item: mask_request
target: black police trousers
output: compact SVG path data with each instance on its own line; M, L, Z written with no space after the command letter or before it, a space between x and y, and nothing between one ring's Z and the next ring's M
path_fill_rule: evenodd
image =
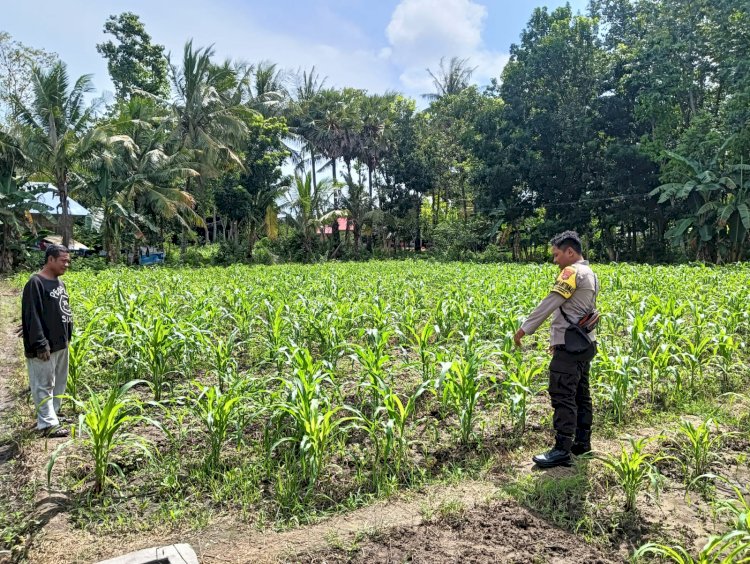
M557 440L564 449L569 450L572 444L576 431L587 431L591 429L593 414L593 410L589 384L590 364L596 353L596 345L592 344L590 348L582 352L573 354L568 352L562 347L555 347L549 369L549 392L554 413L553 418L553 426L557 434Z

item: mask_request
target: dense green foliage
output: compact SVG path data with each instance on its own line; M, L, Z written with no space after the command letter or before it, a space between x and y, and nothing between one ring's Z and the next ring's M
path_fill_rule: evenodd
M69 80L64 64L0 35L0 55L13 64L0 69L0 80L10 85L30 84L7 97L13 112L1 125L5 137L23 150L29 159L10 163L15 173L55 182L64 200L68 192L106 218L98 239L112 263L121 261L125 243L179 241L183 258L190 242L225 241L222 261L252 260L257 242L280 238L294 260L363 257L421 248L423 240L438 257L461 258L496 246L496 255L519 260L539 260L551 234L572 227L584 235L588 249L600 260L732 262L747 259L750 224L750 7L740 0L595 0L584 15L575 15L570 7L535 9L517 43L510 46L510 60L486 88L471 86L471 61L453 57L429 73L436 87L423 111L400 94L327 87L314 69L292 75L265 61L256 65L216 60L212 48L197 48L188 40L180 60L167 60L162 46L154 43L137 15L129 12L108 18L103 30L112 38L96 47L105 58L117 92L116 100L96 113L84 103L89 79ZM288 156L302 179L310 173L312 196L324 178L333 182L332 190L319 194L320 205L313 218L300 218L294 179L283 176L280 167ZM6 249L19 247L17 229L3 233ZM66 240L73 235L63 212L60 228ZM347 230L341 234L336 217L347 217ZM3 261L5 270L15 257Z

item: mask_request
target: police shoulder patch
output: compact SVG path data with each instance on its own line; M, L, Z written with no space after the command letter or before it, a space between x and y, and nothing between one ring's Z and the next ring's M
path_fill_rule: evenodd
M576 289L576 279L577 271L574 266L568 266L561 271L554 284L551 291L559 294L567 299L572 296Z

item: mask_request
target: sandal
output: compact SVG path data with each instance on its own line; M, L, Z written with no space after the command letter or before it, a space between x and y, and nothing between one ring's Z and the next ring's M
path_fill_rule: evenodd
M41 437L48 438L59 438L68 437L70 434L70 430L67 428L60 425L54 425L56 426L47 427L38 431Z

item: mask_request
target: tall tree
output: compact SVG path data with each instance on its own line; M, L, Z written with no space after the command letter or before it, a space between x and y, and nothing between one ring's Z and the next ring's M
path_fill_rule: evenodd
M333 187L333 182L329 179L322 180L319 184L317 189L313 189L311 175L310 172L303 177L296 175L288 193L285 208L287 212L286 216L301 235L303 251L308 260L312 258L314 236L329 218L330 214L325 214L324 210L328 204L328 200Z
M30 47L18 41L15 41L9 33L0 31L0 122L8 122L13 113L13 99L21 100L25 104L29 104L32 93L32 71L34 67L45 69L49 67L57 61L57 55L43 49Z
M604 57L598 43L598 32L595 19L573 15L570 5L549 12L545 9L536 9L521 36L521 43L511 46L511 57L503 72L500 93L504 102L505 118L512 141L509 145L510 158L517 163L518 175L510 179L515 197L510 204L545 210L546 222L538 237L543 240L566 225L586 232L591 220L591 207L575 204L594 191L602 164L602 140L596 129L598 96L604 92L603 77Z
M263 231L270 237L275 237L277 228L278 201L281 197L285 188L282 178L281 165L289 154L282 141L288 130L283 118L265 118L258 114L250 122L248 139L243 148L244 166L239 178L239 185L243 187L250 196L246 219L248 226L248 256L252 258L254 246L259 237L259 233Z
M314 67L309 71L298 71L292 99L286 117L290 132L296 139L301 148L299 156L292 154L298 164L298 168L304 171L305 163L305 153L309 154L309 161L311 169L313 189L317 187L317 162L320 152L316 144L316 122L318 118L315 99L325 85L325 78L321 78Z
M358 139L358 159L366 165L368 170L368 186L370 203L373 201L373 176L386 150L386 131L393 119L393 101L395 97L392 93L384 95L365 95L360 98L359 109L361 120L361 128Z
M267 117L281 114L284 111L289 94L285 83L287 79L284 71L278 68L276 64L268 61L262 61L252 68L249 84L250 106L257 111Z
M199 185L205 187L205 181L219 175L229 167L242 168L242 158L238 151L248 134L247 120L256 112L246 105L245 95L251 69L241 65L234 65L228 60L218 65L211 60L214 53L212 47L194 49L192 40L186 43L181 66L170 64L170 77L174 94L172 110L176 120L173 136L179 148L190 152L200 175L197 180ZM195 192L188 177L185 189L191 194ZM183 235L181 249L186 249L186 240Z
M445 58L441 57L438 70L434 72L428 68L426 69L432 80L435 92L422 95L429 100L435 100L447 95L457 94L470 85L471 78L477 67L469 67L469 59L453 56L446 65Z
M169 87L167 71L167 60L164 46L153 43L138 15L131 12L124 12L116 16L112 14L104 24L104 33L113 36L115 41L109 40L97 45L97 51L107 59L109 73L115 87L117 98L126 99L135 92L140 91L156 96L165 97L169 94Z
M246 121L254 112L243 103L243 90L246 86L247 74L243 69L233 67L229 61L216 65L212 60L213 48L194 48L191 40L186 43L181 66L170 65L170 77L175 95L172 107L177 122L173 132L179 146L193 152L202 176L209 177L217 171L217 166L222 162L231 162L241 167L242 161L237 149L248 135Z
M31 75L32 91L31 101L27 103L20 97L14 96L15 114L23 130L25 152L33 161L38 172L54 182L60 201L61 211L60 228L64 245L68 245L72 236L68 202L70 178L76 165L80 163L97 143L106 142L104 131L92 126L94 107L86 104L85 95L93 90L90 74L82 76L70 87L66 64L57 61L49 70L34 68Z

